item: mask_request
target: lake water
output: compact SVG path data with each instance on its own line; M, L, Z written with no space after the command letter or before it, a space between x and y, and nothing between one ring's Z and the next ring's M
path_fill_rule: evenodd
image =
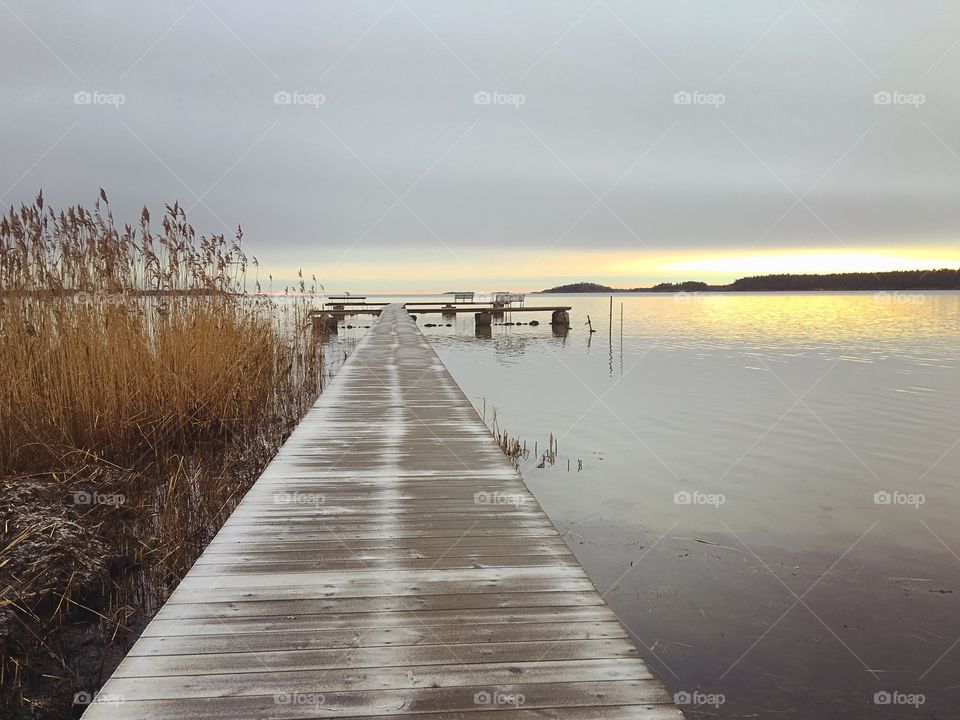
M449 320L422 314L417 322L474 405L505 430L542 454L552 432L560 451L553 465L533 456L520 463L524 478L653 667L674 693L689 693L693 702L682 707L688 717L742 718L960 717L960 339L960 294L786 294L614 295L612 327L608 295L528 296L527 305L571 305L571 328L564 338L551 332L548 315L517 313L505 321L540 319L540 327L494 325L490 337L477 336L472 313ZM334 345L342 353L362 330L345 331ZM426 322L452 322L452 327L423 328ZM595 334L584 325L589 314Z

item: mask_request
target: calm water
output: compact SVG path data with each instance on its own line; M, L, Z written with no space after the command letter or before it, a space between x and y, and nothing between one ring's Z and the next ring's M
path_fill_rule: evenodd
M525 479L654 668L674 692L698 693L701 703L682 706L689 717L954 717L960 717L960 362L960 293L901 296L828 293L688 296L615 295L611 329L608 296L528 296L527 305L572 304L570 332L564 338L552 334L548 316L516 314L512 320L541 319L541 326L494 326L490 338L476 336L472 315L460 315L451 327L423 328L438 315L422 315L417 321L467 395L489 420L495 407L500 427L542 451L551 432L559 439L559 459L539 469L534 456L520 465ZM591 336L584 324L588 313L597 332ZM347 332L339 342L346 346L359 330Z

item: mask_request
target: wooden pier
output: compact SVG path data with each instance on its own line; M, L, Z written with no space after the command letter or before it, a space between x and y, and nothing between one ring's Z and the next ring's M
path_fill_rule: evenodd
M408 305L405 308L414 314L428 314L432 313L449 314L487 312L509 313L524 312L554 312L558 310L570 311L571 306L529 306L525 307L493 306L488 304L481 307L474 306L466 307L442 307L438 308L434 307L426 308Z
M458 306L422 307L413 303L402 306L413 314L449 314L487 312L507 313L522 312L542 312L569 311L572 306L496 306L486 303L479 305ZM383 309L382 307L367 307L359 306L355 308L347 308L325 309L318 311L313 311L314 316L323 314L340 317L350 315L379 315Z
M346 363L150 624L83 716L87 720L310 718L398 718L428 720L683 718L660 681L654 679L629 637L406 311L390 304L358 344Z

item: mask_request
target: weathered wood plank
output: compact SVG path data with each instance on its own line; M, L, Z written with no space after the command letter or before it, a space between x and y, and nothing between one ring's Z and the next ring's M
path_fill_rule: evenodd
M289 694L322 688L324 694L349 691L463 687L490 685L510 685L520 687L530 682L543 683L563 683L589 681L632 680L648 680L653 677L644 663L638 659L621 658L597 660L558 661L554 660L510 663L451 664L459 661L458 656L452 651L449 656L451 663L443 665L338 669L280 671L272 670L204 676L181 675L150 678L117 679L112 691L122 695L126 701Z
M351 691L324 693L320 686L306 684L298 693L279 693L242 697L185 698L124 702L120 705L92 704L87 714L94 719L111 717L109 708L120 707L132 717L144 719L185 717L196 718L241 718L368 717L395 717L418 713L475 711L491 704L495 695L503 698L498 705L501 720L506 720L510 712L521 707L526 710L544 708L597 707L628 704L641 705L668 704L672 700L657 680L617 680L534 684Z
M584 592L563 592L474 593L465 595L400 595L384 597L305 599L279 599L190 603L184 604L166 603L157 614L157 619L247 617L279 615L373 613L443 610L465 611L487 609L538 608L547 610L558 607L604 605L598 594L592 590Z
M286 585L263 588L218 588L213 581L198 588L178 587L166 603L187 603L224 602L248 600L318 599L331 598L373 598L380 597L445 595L457 597L470 594L544 592L563 594L596 590L589 579L531 579L515 578L506 580L493 580L486 582L430 582L412 583L386 582L378 584L332 583L320 586Z
M436 646L386 647L357 647L316 650L266 652L242 652L144 657L127 657L116 670L116 677L141 677L225 674L240 672L267 672L291 670L315 670L330 668L403 667L410 665L450 665L451 654L437 652ZM639 658L639 653L631 641L621 638L566 641L553 642L547 650L534 657L543 660L573 660L619 658ZM450 650L465 664L486 662L497 663L513 663L531 660L530 644L525 642L458 645L450 645Z
M209 618L189 619L155 619L141 637L168 637L184 635L230 634L240 632L286 632L291 629L303 630L453 626L501 623L502 624L587 621L596 622L617 620L610 609L603 605L550 608L534 607L530 608L418 611L284 615L223 618L211 623Z
M129 656L192 654L228 652L232 649L253 652L284 650L300 650L357 646L371 647L380 646L439 645L503 642L529 642L540 646L531 648L532 657L538 657L553 641L604 638L627 638L627 633L619 622L613 619L606 622L587 622L525 623L461 626L434 626L367 628L344 630L300 630L292 620L288 632L240 632L228 634L189 636L142 637L130 651Z

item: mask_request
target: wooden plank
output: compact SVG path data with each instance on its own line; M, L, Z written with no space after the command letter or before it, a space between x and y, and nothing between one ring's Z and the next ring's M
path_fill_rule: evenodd
M418 543L404 545L398 543L391 546L374 545L345 547L335 541L323 541L272 546L249 543L209 547L196 564L224 562L235 559L255 561L281 561L292 558L302 558L305 552L322 553L322 558L329 560L360 558L367 561L410 558L467 557L489 555L511 556L522 555L560 554L569 552L567 545L558 537L539 538L536 543L525 543L519 546L513 542L495 542L500 538L481 538L462 541L454 548Z
M407 713L401 716L406 720L518 720L683 720L681 713L674 707L665 704L649 705L640 704L550 708L522 708L472 711L469 715L458 712ZM163 706L163 700L152 703L138 703L136 718L146 720L165 718L213 718L217 720L237 720L253 718L302 719L314 720L318 717L324 717L316 706L297 703L290 707L272 707L262 700L255 703L246 703L248 710L238 709L238 714L225 713L221 703L213 714L163 714L172 712L171 708ZM357 720L371 716L330 714L340 720ZM91 718L117 717L112 715L91 714Z
M530 648L535 658L554 641L602 638L627 638L627 633L619 622L613 619L606 622L531 623L433 627L425 626L389 628L364 628L348 630L298 630L295 621L290 621L290 628L286 633L266 632L236 633L225 635L142 637L129 652L131 656L216 653L239 649L250 652L348 647L360 645L365 647L419 645L446 645L498 642L527 642L540 645L542 649Z
M504 609L488 609L347 613L333 614L329 613L240 617L223 618L214 623L207 617L196 619L155 619L141 637L156 636L163 637L234 633L239 632L285 632L291 629L310 630L403 627L420 627L478 625L498 623L504 624L589 621L596 622L617 620L608 607L602 605L549 608L536 607Z
M655 679L618 621L422 335L401 308L389 304L347 362L140 637L101 692L105 701L92 704L83 717L94 720L169 718L357 718L398 717L423 720L555 718L680 718L661 682Z
M121 707L133 717L144 719L180 717L211 718L267 717L271 718L336 717L401 717L411 714L443 711L470 712L484 707L486 697L496 694L504 698L503 704L507 709L499 712L510 712L514 707L507 698L523 696L522 709L585 707L632 704L636 705L667 704L672 700L657 680L619 680L484 686L425 688L390 690L343 691L326 694L319 685L304 685L299 694L305 697L305 702L277 701L288 693L242 697L183 698L124 702L118 706L94 703L86 713L95 720L111 716L104 708Z
M563 592L474 593L467 595L399 595L384 597L354 597L252 600L214 602L166 603L156 615L157 619L219 618L284 615L370 613L374 614L412 611L451 610L465 611L486 609L535 608L547 610L557 607L577 607L603 605L602 599L593 590L584 592Z
M436 595L464 596L470 594L511 593L557 593L561 594L594 591L595 588L588 578L562 580L556 579L521 579L495 580L483 583L471 582L462 583L440 582L408 583L331 583L319 586L289 585L261 588L234 587L230 588L217 587L214 582L206 583L200 587L186 588L181 584L168 599L167 604L185 603L190 604L252 600L268 600L389 597L407 596L418 597Z
M558 566L579 567L579 563L571 553L565 555L553 554L547 555L541 554L502 556L490 554L473 557L449 557L377 561L378 571L385 572L416 570L483 569L533 567L553 567ZM358 557L330 561L320 557L316 559L279 560L275 558L258 562L240 559L236 559L214 563L196 563L194 577L221 576L230 573L239 575L262 574L279 570L288 573L299 573L311 571L341 571L357 567L361 563L370 564L370 559Z
M449 665L452 657L446 652L438 653L435 646L391 647L385 646L293 651L212 653L186 655L142 657L128 656L116 670L116 677L182 676L249 672L299 670L318 670L328 668L403 667L410 665ZM641 657L631 641L625 639L592 639L554 642L543 652L535 656L543 660L573 660ZM463 664L486 662L501 663L516 663L531 659L530 643L525 642L449 645L450 649Z
M269 669L254 672L221 674L214 676L167 676L148 679L141 678L119 679L112 689L127 701L288 694L303 692L303 688L321 688L324 694L366 690L466 687L489 685L521 686L531 681L542 683L567 683L579 681L650 680L653 676L640 659L615 658L602 660L544 661L509 663L486 663L463 665L441 665L364 668L280 671ZM458 660L456 653L451 653L451 660Z

